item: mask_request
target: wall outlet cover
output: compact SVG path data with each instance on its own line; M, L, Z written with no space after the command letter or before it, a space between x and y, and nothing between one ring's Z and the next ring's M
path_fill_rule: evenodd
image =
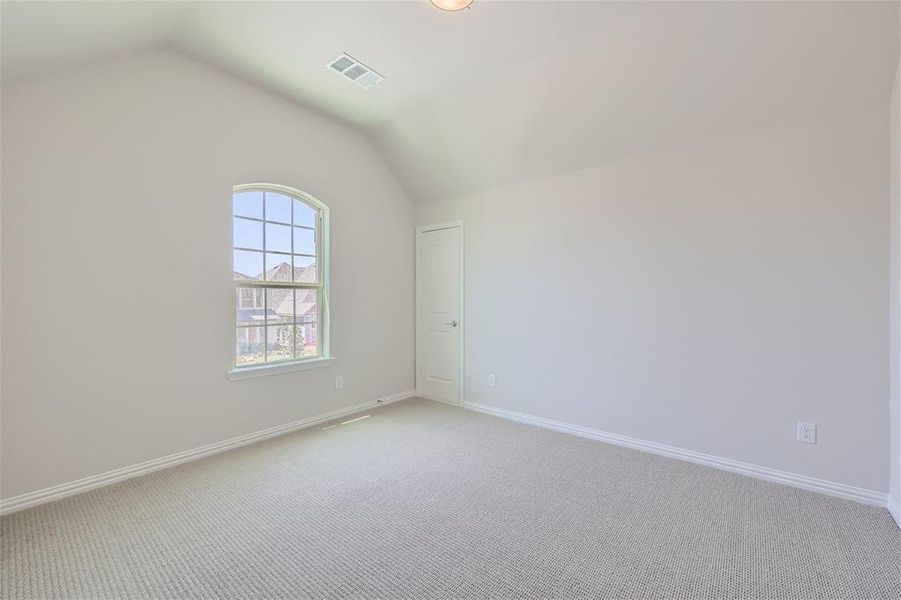
M816 444L816 424L812 423L797 421L797 436L796 438L798 442L813 444Z
M496 388L496 378L495 374L489 374L488 377L488 386L492 388Z
M336 376L335 381L335 389L342 389L344 386L344 377L342 376Z

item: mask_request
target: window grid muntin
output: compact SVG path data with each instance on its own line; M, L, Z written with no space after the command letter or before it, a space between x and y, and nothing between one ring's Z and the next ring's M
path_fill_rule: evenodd
M292 298L292 312L290 321L272 321L269 314L270 300L269 292L273 286L267 287L259 285L247 286L240 285L239 289L262 289L264 293L263 321L257 323L239 324L236 319L235 324L236 335L239 330L263 328L263 364L279 363L291 360L305 360L322 356L322 340L319 325L322 321L323 300L322 285L290 285L274 286L291 290ZM291 328L292 356L283 359L269 360L269 328L283 326ZM298 321L297 308L297 289L316 289L316 315L314 321ZM299 357L297 349L297 326L316 325L317 336L316 343L316 353L311 355ZM258 363L251 363L243 366L251 366ZM237 367L237 353L234 361Z
M258 191L262 193L262 219L234 214L234 206L232 206L232 219L238 218L262 223L263 250L235 246L233 241L233 250L262 253L263 263L262 280L233 280L236 288L263 288L264 293L263 348L263 363L237 364L237 343L234 361L236 368L307 360L322 357L324 348L324 339L322 333L324 302L324 277L322 237L323 217L322 207L316 206L295 194L282 191L268 190L264 187L249 187L239 192ZM268 288L292 288L293 302L292 319L290 323L281 323L277 325L290 325L292 330L292 357L269 362L269 346L268 341L269 331ZM297 327L311 324L297 321L297 289L316 289L316 320L312 323L316 331L316 353L308 356L298 357L297 346ZM268 221L266 213L266 196L269 192L278 193L291 199L291 224L280 221ZM291 253L276 251L268 251L266 247L266 223L274 223L291 227L290 241ZM267 280L266 254L276 254L290 257L291 281L273 281ZM293 228L313 230L316 254L295 254ZM302 256L314 259L315 273L315 282L295 282L294 256ZM294 225L296 202L300 202L314 210L316 226ZM248 325L238 325L236 309L234 322L236 342L239 330L262 326L258 324Z

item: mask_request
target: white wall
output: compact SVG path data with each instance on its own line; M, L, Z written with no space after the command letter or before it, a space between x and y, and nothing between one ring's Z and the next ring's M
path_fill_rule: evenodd
M367 140L345 127L175 54L155 50L12 85L2 90L2 272L2 497L9 497L413 388L413 208ZM233 184L258 181L286 184L312 193L330 206L332 229L332 350L338 359L336 367L235 382L225 379L233 360L230 203ZM334 390L334 375L345 375L345 389Z
M421 206L417 210L418 225L463 218L466 230L466 400L883 492L889 486L888 364L888 123L883 99L831 119L773 128ZM794 441L796 420L817 422L820 443L808 446ZM497 374L497 388L487 388L487 373Z

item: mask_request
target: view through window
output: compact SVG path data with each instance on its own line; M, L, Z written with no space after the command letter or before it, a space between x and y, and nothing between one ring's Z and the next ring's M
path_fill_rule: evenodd
M308 359L323 356L323 330L318 329L324 320L323 310L325 285L323 278L323 206L314 199L301 192L280 186L255 185L236 187L233 196L233 267L236 292L236 344L235 365L239 367Z

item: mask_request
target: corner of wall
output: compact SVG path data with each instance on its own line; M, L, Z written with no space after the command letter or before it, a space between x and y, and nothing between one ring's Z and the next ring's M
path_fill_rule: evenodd
M890 483L888 507L897 523L901 526L901 448L901 60L899 60L890 101L890 250L890 413Z
M896 498L889 496L887 503L887 507L892 517L901 530L901 502Z

